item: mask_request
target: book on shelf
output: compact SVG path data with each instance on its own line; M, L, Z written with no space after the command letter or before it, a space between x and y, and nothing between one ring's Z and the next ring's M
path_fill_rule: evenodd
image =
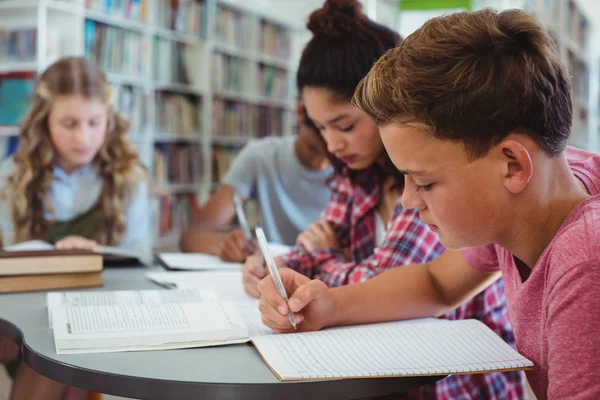
M96 11L141 22L146 21L147 17L149 4L150 0L85 0L85 5L87 9Z
M231 164L239 151L239 147L234 145L220 145L214 144L212 147L212 182L221 182L223 178L227 172Z
M253 107L251 104L223 99L215 97L212 103L212 137L243 137L251 134L253 127Z
M202 100L196 96L185 95L172 93L165 91L157 91L155 95L156 112L155 125L159 132L174 134L175 137L189 138L190 137L199 137L203 126L202 122L203 106Z
M189 0L183 0L175 2L171 0L157 0L155 4L154 24L162 28L187 34L198 37L206 37L207 10L207 6L205 1Z
M258 137L273 136L280 136L284 134L284 122L285 114L290 111L280 107L266 106L258 106L257 109L256 114L254 131Z
M84 51L85 57L93 59L105 72L125 75L136 78L145 77L150 68L149 67L150 62L146 44L147 40L138 32L109 25L91 20L86 20L84 31Z
M158 235L159 239L181 232L189 226L194 211L197 206L197 194L192 192L169 195L164 195L159 198L158 211L154 225L158 227Z
M219 4L217 11L217 17L215 25L215 30L216 41L221 44L239 49L250 49L252 46L253 31L251 22L247 15L235 9Z
M32 62L36 61L37 54L37 28L8 28L0 26L0 62Z
M311 380L483 373L527 369L534 365L514 350L482 322L475 320L457 320L427 319L346 327L306 333L274 334L270 331L250 331L240 314L243 308L233 302L218 302L212 297L206 302L202 292L176 290L153 294L106 292L83 294L48 294L47 306L57 354L180 349L252 342L265 362L280 380Z
M41 240L31 240L4 247L0 255L9 258L13 255L17 255L26 254L30 257L38 257L42 258L54 254L63 254L64 250L58 250L51 244ZM101 256L100 259L106 266L115 265L144 265L139 255L129 250L111 246L102 246L85 254L92 255L97 254Z
M261 19L259 31L259 49L261 53L267 54L272 56L286 59L290 57L291 49L291 38L289 29L285 27L276 25Z
M102 256L92 252L80 250L51 250L31 251L24 249L16 249L8 252L5 248L0 254L0 293L19 292L38 290L46 290L62 288L97 286L102 285L102 273L103 267Z
M262 96L274 99L285 101L287 96L287 86L288 80L287 75L287 71L283 69L261 63L258 67L258 78L256 79L257 87L257 91Z
M115 97L115 107L130 123L129 133L135 135L141 135L146 122L146 118L148 114L147 109L147 99L142 89L131 85L113 84L112 86Z
M35 85L36 72L9 72L0 74L0 125L15 126L19 125L26 114L28 109ZM0 63L3 61L0 57Z
M157 142L154 146L154 183L158 185L167 183L172 184L194 184L201 181L203 174L203 158L200 144L196 143L165 143Z
M252 70L250 62L246 59L226 54L216 52L212 54L211 75L211 82L213 91L217 92L234 93L243 96L251 91L250 83L256 79L252 75Z

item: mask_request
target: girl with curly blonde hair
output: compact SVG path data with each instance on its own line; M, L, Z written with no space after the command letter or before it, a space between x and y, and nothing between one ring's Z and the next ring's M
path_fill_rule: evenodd
M125 136L130 125L113 107L112 89L100 68L91 61L81 58L63 58L52 65L40 76L27 114L21 126L19 146L15 154L0 165L0 230L3 246L36 239L51 242L61 249L92 249L104 245L118 246L134 251L145 261L150 255L148 182L143 168L136 153L128 143ZM37 399L83 398L83 393L42 377L21 362L14 384L12 399ZM0 348L6 339L0 338ZM15 354L7 350L4 354Z

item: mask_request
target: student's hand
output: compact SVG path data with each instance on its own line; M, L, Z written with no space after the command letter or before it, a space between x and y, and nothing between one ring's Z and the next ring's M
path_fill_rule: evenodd
M103 247L95 241L78 236L68 236L58 241L55 245L56 249L66 250L69 249L76 249L87 250L91 251Z
M303 245L309 252L316 250L333 249L340 250L340 246L336 235L332 227L327 221L320 219L312 224L307 230L299 235L296 242Z
M5 364L9 363L13 361L17 358L19 351L19 346L10 339L8 337L0 336L0 364Z
M244 262L249 255L254 252L254 247L252 243L249 243L242 229L235 229L226 236L223 243L220 254L220 258L224 261L233 262Z
M265 267L263 259L258 251L247 258L242 268L242 281L244 290L250 297L259 298L260 294L258 290L258 284L267 274L268 269Z
M334 308L333 298L330 291L321 280L312 280L297 272L287 268L279 268L279 273L289 298L289 309L293 312L297 325L297 331L313 331L318 330L328 325ZM262 322L277 332L295 332L289 320L288 313L288 306L279 294L271 276L267 276L259 284L260 299L259 308L262 314Z

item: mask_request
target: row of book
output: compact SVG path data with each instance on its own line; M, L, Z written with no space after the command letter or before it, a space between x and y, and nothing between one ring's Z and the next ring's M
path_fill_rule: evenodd
M154 19L154 23L159 27L199 37L206 37L207 12L207 7L205 1L189 0L181 0L177 1L167 0L156 0Z
M10 72L8 73L0 74L0 125L19 125L26 114L35 85L35 72Z
M157 235L159 240L181 232L189 226L195 208L198 203L196 193L191 192L189 193L182 193L171 195L166 195L159 198L158 212L156 216L157 219L154 225L158 230Z
M148 112L147 111L147 99L142 89L138 87L127 85L114 84L112 85L115 96L115 107L123 116L129 120L130 124L130 134L139 135L143 132L144 127L147 123Z
M289 30L287 28L270 23L261 19L259 31L259 50L263 53L282 58L289 58L291 54L291 39Z
M152 76L154 80L164 83L173 83L195 85L200 84L200 73L202 62L203 52L200 46L191 45L155 36L152 43L153 49Z
M259 64L258 68L257 89L261 96L278 99L285 100L287 96L288 86L288 75L286 70L262 64Z
M245 136L249 135L252 130L252 105L238 102L214 98L212 105L212 136L234 137Z
M86 8L97 11L142 22L147 21L147 17L150 6L150 0L86 0L85 3Z
M212 53L211 76L211 83L213 91L221 91L241 93L248 93L251 91L250 84L252 81L252 71L250 62L241 58L219 53Z
M154 158L153 163L154 183L158 185L165 184L191 184L198 183L202 180L203 166L203 160L201 146L197 144L181 143L154 143Z
M85 56L94 60L100 65L103 70L109 73L115 73L133 76L146 76L149 69L149 58L148 58L146 42L142 35L133 31L119 28L90 20L86 20L85 25Z
M229 169L230 165L240 149L238 146L233 145L229 145L213 144L212 149L212 166L211 170L212 174L211 178L212 182L221 182L221 181Z
M37 45L37 28L9 28L0 27L0 62L20 62L35 61L36 59Z
M161 134L173 135L183 137L191 137L201 134L203 109L201 99L196 96L189 96L167 92L157 92L155 98L156 112L155 119L155 125Z
M213 100L212 133L212 137L247 137L249 136L260 137L272 135L280 135L284 133L285 120L286 114L290 112L283 108L264 105L252 105L245 103L215 98Z
M584 51L587 47L590 27L590 24L585 16L578 8L574 1L570 0L569 3L569 11L567 23L567 29L569 37Z
M285 118L286 110L278 107L266 106L258 106L256 111L254 132L260 137L271 136L278 136L284 134Z
M227 7L219 6L217 12L217 19L215 25L215 32L218 43L242 49L252 49L252 36L253 28L250 20L245 14Z

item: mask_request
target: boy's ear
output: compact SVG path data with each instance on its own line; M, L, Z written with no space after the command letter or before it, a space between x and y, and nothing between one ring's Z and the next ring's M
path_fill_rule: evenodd
M498 148L502 153L504 165L504 185L510 192L516 194L522 192L532 178L533 172L533 164L530 153L524 145L516 140L509 139L503 141L498 144Z
M298 124L300 124L304 122L304 106L302 102L300 101L298 101L296 105L296 116Z

